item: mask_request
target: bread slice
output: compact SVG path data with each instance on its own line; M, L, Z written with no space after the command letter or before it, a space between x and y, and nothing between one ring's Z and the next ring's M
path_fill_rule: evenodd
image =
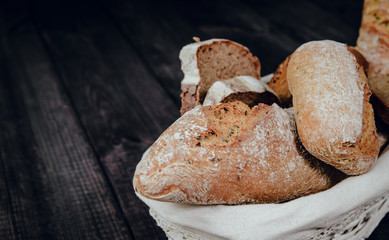
M374 95L373 102L376 114L387 124L389 124L389 23L389 1L365 0L362 18L362 21L357 42L357 49L365 56L369 63L368 77L368 81Z
M261 81L255 78L248 76L239 76L227 80L221 81L217 81L210 87L202 105L206 106L213 105L217 103L223 103L236 101L240 101L246 104L251 108L259 103L263 103L269 105L275 103L279 104L280 102L277 96L271 88Z
M281 106L286 108L292 106L292 94L291 94L288 86L287 77L287 68L290 57L289 55L278 67L275 72L272 78L268 84L269 87L272 88L279 98L281 102Z
M184 78L181 83L181 101L182 99L181 114L182 114L198 105L202 104L208 90L215 81L229 79L236 76L245 75L254 77L260 80L260 62L247 48L235 42L224 39L210 39L210 40L194 43L184 46L180 52L180 56Z
M345 44L338 43L333 41L326 40L306 43L299 47L292 55L288 64L287 73L289 88L292 94L298 132L304 146L314 156L350 175L357 175L365 173L373 166L378 155L380 146L376 131L373 110L369 100L371 94L363 67L358 63L357 59Z
M246 104L239 102L231 102L208 106L198 106L185 114L164 132L144 155L136 170L133 182L135 191L148 198L163 201L197 204L228 204L281 202L327 189L343 179L345 175L336 169L317 160L304 150L297 137L293 117L275 104L271 106L260 104L250 109Z

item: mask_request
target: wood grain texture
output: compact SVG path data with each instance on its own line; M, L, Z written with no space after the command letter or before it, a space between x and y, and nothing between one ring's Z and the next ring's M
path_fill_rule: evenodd
M94 155L63 90L59 84L58 78L43 48L36 32L31 24L26 23L14 30L2 43L2 49L5 53L4 61L9 73L7 80L1 79L8 84L2 84L2 101L11 112L2 119L2 124L8 125L1 139L1 168L3 175L2 179L6 184L5 192L8 200L1 209L7 212L8 220L0 222L8 226L1 226L3 237L14 239L132 239L130 232L108 184Z
M137 163L140 159L141 155L163 130L167 128L179 115L178 106L169 98L168 94L149 71L135 51L127 42L108 16L99 6L90 3L80 4L74 9L66 4L54 6L47 2L43 4L38 4L32 7L34 18L55 64L71 97L77 112L105 169L136 239L158 239L163 238L164 234L150 217L144 204L137 198L132 190L132 177ZM50 15L46 9L50 8Z

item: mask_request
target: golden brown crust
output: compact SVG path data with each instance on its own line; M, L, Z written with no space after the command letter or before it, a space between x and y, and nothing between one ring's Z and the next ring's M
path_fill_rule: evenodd
M288 86L287 77L287 68L290 57L289 55L278 67L275 72L273 77L269 83L268 82L268 86L272 88L280 99L282 108L283 107L291 107L292 105L292 94L291 94Z
M365 0L362 18L362 21L357 42L357 49L365 56L368 61L370 66L368 75L384 74L383 75L389 74L389 65L388 67L389 59L389 2L384 0Z
M362 21L357 42L357 49L365 56L369 63L368 76L368 82L374 95L372 99L373 105L377 116L381 118L385 123L389 125L389 2L381 0L365 0L362 18Z
M205 107L199 106L185 114L175 123L163 133L146 154L137 167L134 179L134 187L136 191L144 196L157 200L179 202L195 204L229 204L281 202L327 189L335 184L346 176L332 167L325 164L311 156L301 145L298 140L293 119L289 114L276 105L269 106L261 104L251 109L246 105L240 102L232 102Z
M288 67L288 81L293 97L293 105L295 110L298 132L303 144L311 154L329 164L350 175L357 175L365 173L373 166L379 151L379 142L376 132L374 117L372 107L369 101L371 94L363 68L358 62L353 53L348 50L346 45L330 41L318 41L305 44L292 54Z

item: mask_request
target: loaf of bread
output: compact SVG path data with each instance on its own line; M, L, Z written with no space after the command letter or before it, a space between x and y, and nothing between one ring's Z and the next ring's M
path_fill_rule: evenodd
M357 48L366 58L369 63L368 76L369 85L374 95L372 98L376 114L385 122L389 125L389 23L389 2L382 0L365 0L362 18L362 21L357 42Z
M203 105L206 106L213 105L217 103L223 103L227 102L240 101L246 104L250 107L253 107L259 103L263 103L269 105L275 103L279 104L280 102L277 96L271 88L261 81L257 79L250 76L240 76L221 81L217 81L210 87L204 100Z
M184 78L181 83L181 101L182 99L181 114L182 114L198 105L202 104L208 90L216 80L224 80L243 75L250 76L260 80L260 63L257 57L253 56L247 48L235 42L224 39L210 39L210 40L189 44L183 47L179 57L181 61L182 69L184 74Z
M301 145L296 134L293 116L275 104L271 106L260 104L250 109L246 104L237 101L209 106L198 106L185 114L163 133L144 155L136 170L133 182L135 191L144 196L155 200L197 204L228 204L281 202L327 189L344 178L345 174L311 156Z
M367 172L373 165L379 152L379 142L376 132L373 110L369 100L371 94L363 67L358 63L357 59L345 44L326 40L322 41L315 41L304 44L293 53L288 64L287 73L288 85L293 97L293 103L298 133L305 148L314 156L350 175L358 175Z
M289 89L287 79L287 68L290 57L289 55L278 67L275 72L272 78L268 84L269 87L272 88L279 98L281 102L281 106L286 108L292 106L292 96Z

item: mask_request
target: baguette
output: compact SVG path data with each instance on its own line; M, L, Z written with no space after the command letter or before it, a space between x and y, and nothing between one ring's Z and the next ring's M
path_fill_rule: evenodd
M311 42L304 44L293 53L288 64L287 73L288 85L293 97L293 101L298 133L305 148L313 155L349 175L357 175L365 173L373 166L379 152L380 144L377 136L372 106L369 102L371 94L363 68L358 62L356 58L346 45L332 41L326 40Z
M163 133L144 155L137 167L133 181L135 191L148 198L156 200L195 204L230 204L253 203L268 203L281 202L327 189L346 177L343 173L311 156L301 145L296 134L293 117L275 104L271 106L260 104L251 109L242 102L231 102L208 106L198 106L185 114Z

